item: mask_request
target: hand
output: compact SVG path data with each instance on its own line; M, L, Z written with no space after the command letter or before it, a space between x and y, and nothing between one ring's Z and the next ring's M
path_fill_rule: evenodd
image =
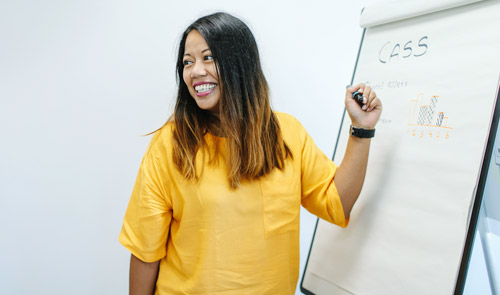
M345 105L353 126L362 128L367 129L374 129L376 124L380 117L382 110L382 105L381 100L377 97L375 92L368 86L362 83L356 85L348 87L346 90ZM362 94L364 98L362 108L353 98L353 93L357 91Z

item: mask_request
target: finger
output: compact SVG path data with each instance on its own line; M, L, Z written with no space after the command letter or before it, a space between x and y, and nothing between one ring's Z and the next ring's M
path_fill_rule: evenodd
M364 104L362 108L364 110L366 110L368 107L369 100L371 96L372 91L373 92L370 86L365 85L363 89L363 104Z
M356 86L357 85L353 85L350 84L346 85L346 90L349 91L353 92Z
M361 93L363 93L364 90L363 90L365 86L365 83L359 83L353 86L352 87L354 91L353 92L357 91Z
M370 94L372 91L371 87L367 85L366 84L363 88L363 96L367 98L368 99L370 95Z
M383 110L382 109L382 104L381 100L377 97L375 97L371 102L369 108L368 106L367 111L371 111L375 109Z
M371 90L369 95L366 97L368 97L367 101L366 105L367 103L367 108L370 108L373 100L377 97L375 91Z
M351 85L347 85L346 88L349 92L353 92L360 91L364 87L364 83L357 83L359 84Z

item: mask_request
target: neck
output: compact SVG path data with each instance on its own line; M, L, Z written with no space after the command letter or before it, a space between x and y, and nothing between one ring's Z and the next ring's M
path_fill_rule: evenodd
M211 112L210 113L209 122L207 131L211 134L218 137L225 137L224 134L224 133L221 127L220 118L218 115Z

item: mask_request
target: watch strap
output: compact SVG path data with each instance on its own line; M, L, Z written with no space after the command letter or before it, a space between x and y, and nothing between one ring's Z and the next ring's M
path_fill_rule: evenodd
M349 134L359 138L373 138L375 134L375 129L367 129L356 127L355 127L351 125L350 128Z

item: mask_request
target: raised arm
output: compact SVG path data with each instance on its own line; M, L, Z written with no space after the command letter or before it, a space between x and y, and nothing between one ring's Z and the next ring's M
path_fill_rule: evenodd
M369 138L361 138L349 135L348 143L344 157L335 175L334 180L336 186L340 197L346 218L350 216L350 212L360 193L362 188L365 176L371 139ZM374 129L380 117L382 109L382 104L370 87L362 83L346 89L345 105L352 122L352 126L369 130ZM352 94L356 91L362 93L365 100L363 108L354 100Z

